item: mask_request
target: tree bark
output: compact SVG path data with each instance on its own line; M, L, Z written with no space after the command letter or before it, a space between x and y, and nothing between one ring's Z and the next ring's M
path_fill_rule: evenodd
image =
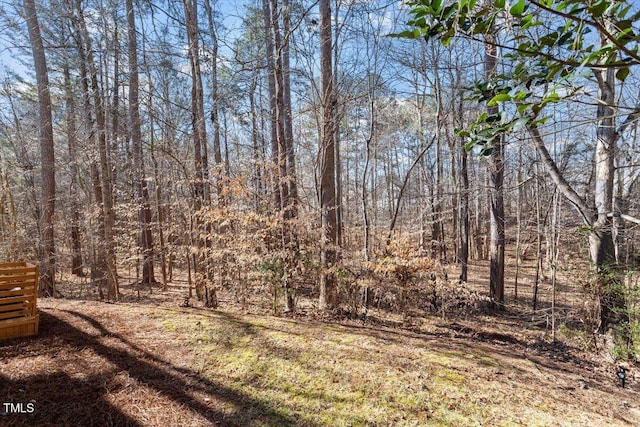
M504 178L504 157L503 152L504 148L503 137L499 134L493 141L491 156L490 175L491 181L490 196L490 242L489 246L490 266L490 296L495 308L504 309L504 255L505 251L504 220L504 192L503 188ZM486 34L485 39L485 73L488 78L497 72L497 51L495 34ZM498 106L486 108L489 115L499 114Z
M264 186L262 172L263 165L261 151L262 144L257 117L257 111L255 99L256 95L256 77L252 75L252 79L249 90L250 115L251 119L251 130L252 142L253 162L252 179L254 186L254 208L256 213L260 211L261 201L264 195Z
M151 214L150 203L144 164L140 116L139 111L139 85L137 51L137 38L133 0L126 0L128 32L129 80L129 116L134 165L134 175L136 194L136 203L138 210L138 220L140 229L139 236L139 244L142 254L142 284L149 285L156 282L154 274L154 248L151 227Z
M42 249L41 247L40 284L40 295L55 296L55 288L56 254L54 238L55 203L56 194L55 187L55 160L51 103L47 65L43 43L34 0L24 0L24 7L35 68L38 93L39 117L39 142L40 148L42 189L41 194L41 215L40 222Z
M467 282L468 278L469 247L470 243L470 231L469 188L468 154L465 147L465 143L464 139L460 138L456 149L460 151L460 179L462 186L460 193L460 221L462 228L460 234L460 253L459 257L461 268L459 279L460 282ZM457 128L462 129L464 124L463 108L465 99L462 78L462 70L460 66L456 66L456 94L457 109L454 120Z
M515 259L514 293L514 299L517 304L518 298L518 287L519 273L521 261L520 256L522 229L522 211L523 195L522 168L523 164L522 157L522 146L518 146L518 156L516 180L517 184L516 219L517 225L516 236Z
M76 121L76 106L74 97L72 91L68 57L65 55L63 67L65 97L66 115L66 127L68 146L70 178L69 179L69 199L71 214L69 228L70 226L71 248L72 252L71 259L71 270L73 274L79 277L84 277L82 249L80 226L80 215L78 187L78 161L77 157L78 141Z
M283 9L282 13L283 25L283 34L284 34L281 51L282 52L283 98L284 144L286 155L288 192L290 201L289 212L289 217L297 217L297 207L299 200L297 184L296 159L293 140L292 107L291 103L290 62L290 46L291 34L290 21L291 17L290 10L291 6L289 0L283 0Z
M462 182L461 205L461 219L463 227L461 235L460 260L461 264L461 272L459 278L461 282L466 282L468 279L469 244L470 238L469 202L469 185L468 166L467 162L468 158L468 154L463 144L461 148L461 166L460 171Z
M94 204L97 218L97 239L91 239L91 277L96 283L100 299L104 298L103 288L108 280L108 273L106 247L104 243L105 233L105 225L103 203L103 194L97 161L93 157L90 166L90 176L94 199ZM73 16L71 23L74 29L74 37L79 58L78 62L79 66L81 88L83 96L83 103L82 114L85 139L95 138L96 121L94 117L95 111L91 103L92 95L89 86L89 76L87 66L87 57L80 27L79 20L74 14L75 5L68 4L69 14ZM97 150L97 143L95 149Z
M334 134L335 128L335 98L333 85L331 11L330 0L319 0L320 20L321 95L322 105L322 132L320 146L321 172L320 195L321 225L323 234L321 245L321 262L323 270L320 279L320 287L319 308L323 310L337 305L336 281L333 269L337 260L337 230L335 144Z
M591 258L601 274L600 292L602 296L600 302L600 331L604 332L616 317L625 316L623 296L619 294L609 285L607 276L615 272L615 250L612 231L613 223L610 213L613 212L614 186L616 138L614 121L616 112L612 106L615 104L615 69L594 70L598 84L599 103L597 109L597 119L595 157L595 186L594 197L596 217L589 235L589 245Z
M160 174L158 161L156 157L155 142L155 136L154 121L150 120L150 148L149 150L153 166L154 178L156 185L156 204L157 216L158 238L162 279L163 290L167 290L170 278L167 269L167 248L164 235L165 220L165 216L163 204L164 200L162 191L163 185L161 184L163 181ZM148 98L148 109L153 112L153 99L154 87L148 62L146 60L146 72L149 83ZM169 266L171 265L170 256L169 258Z
M99 272L104 276L100 280L107 284L108 296L109 300L117 300L119 296L115 254L115 245L113 231L115 220L115 213L113 203L113 184L106 137L105 115L102 97L98 81L98 75L93 54L92 45L85 21L81 3L81 0L75 0L75 11L77 15L77 22L78 30L81 41L81 55L86 61L90 86L90 95L93 101L93 108L95 115L93 134L95 139L99 156L99 175L102 202L100 208L103 212L103 246L100 250L104 252L104 271Z
M196 211L209 204L210 199L208 159L206 153L206 142L207 144L205 118L203 100L203 88L199 52L198 34L197 11L197 0L183 0L186 24L188 43L188 54L190 63L192 84L191 95L192 113L192 126L194 146L194 160L195 166L194 189L195 196L194 203L194 207Z
M213 127L213 145L215 169L215 175L218 204L222 206L226 205L226 197L224 191L225 184L228 180L223 163L221 151L220 134L219 106L218 83L218 57L218 43L217 32L212 8L210 0L205 0L204 4L207 16L211 41L211 93L212 105L210 117Z
M280 152L280 146L278 142L278 127L277 82L276 78L277 70L276 52L274 42L272 17L273 18L272 6L270 0L263 0L263 13L265 32L265 37L267 52L266 58L268 77L268 84L270 115L271 157L271 170L273 198L275 209L280 210L283 208L283 196L281 193L281 183L282 179L279 162L281 157Z

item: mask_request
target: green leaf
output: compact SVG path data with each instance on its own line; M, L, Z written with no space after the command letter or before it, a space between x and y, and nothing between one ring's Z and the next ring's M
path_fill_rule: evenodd
M491 21L487 20L483 21L475 22L475 26L473 30L473 34L484 34L488 32L491 28Z
M489 101L488 100L487 106L491 107L496 106L500 103L503 102L509 101L513 98L507 93L502 93L495 96Z
M541 107L544 107L546 104L551 103L557 103L560 99L559 95L557 93L553 92L547 96L543 98L541 105Z
M490 146L484 146L480 152L481 157L482 156L490 156L492 153L494 147Z
M441 15L440 21L446 21L450 19L457 11L456 5L452 4L447 7L445 7Z
M471 151L476 144L477 141L473 140L467 142L464 147L465 151L467 151L467 152Z
M415 29L413 30L409 30L403 31L399 33L395 33L389 34L390 37L399 38L403 38L416 39L420 37L421 35L421 30L419 29Z
M525 9L525 1L523 0L519 0L514 4L512 5L509 11L512 16L521 16L523 13Z
M588 7L588 10L591 15L596 18L601 17L610 5L610 3L609 2L604 0L600 0Z
M441 37L441 44L445 47L447 47L451 42L455 36L455 29L453 28L449 28Z
M477 138L484 141L489 141L493 140L496 136L496 130L492 128L486 128L476 133Z
M549 118L549 116L546 116L532 122L531 123L532 126L543 125L545 125Z
M569 32L567 32L560 37L557 42L560 45L565 45L571 43L573 43L573 37L572 39L573 33Z
M617 17L621 19L625 18L632 6L631 4L630 4L625 7L617 12Z
M616 23L616 27L621 31L626 30L632 28L633 22L630 20L621 20L617 22Z
M542 108L541 104L532 104L531 107L532 112L536 115L540 112Z
M632 28L627 28L623 30L616 36L616 40L620 41L624 43L635 40L636 36Z
M627 67L623 68L620 68L616 73L616 78L621 81L625 81L625 80L628 76L630 72L629 68Z
M534 20L533 14L526 14L520 21L520 25L523 30L524 30L528 29L534 25L538 24L538 22Z
M487 115L485 121L485 122L489 124L494 123L500 122L502 120L502 116L501 113L497 113L495 114Z
M494 3L493 3L496 8L503 9L505 6L506 1L504 0L495 0Z
M527 117L522 117L517 119L510 123L510 125L511 131L516 132L522 129L527 125L531 118Z
M516 101L521 101L527 98L528 94L529 93L525 90L520 90L514 97L513 95L513 100Z
M558 33L554 31L554 32L548 34L541 37L540 37L539 41L542 45L547 46L553 46L556 42L558 39Z

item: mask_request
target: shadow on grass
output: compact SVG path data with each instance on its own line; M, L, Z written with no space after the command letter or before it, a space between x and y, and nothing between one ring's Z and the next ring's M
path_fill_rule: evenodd
M4 413L4 407L0 416L0 425L7 426L92 426L96 425L113 426L143 426L124 413L104 398L105 389L103 376L90 376L83 379L75 379L62 372L34 375L12 381L0 373L0 394L2 402L21 403L21 410L26 412L28 403L34 403L34 413Z
M78 378L71 378L63 372L42 373L30 376L27 372L11 373L0 371L0 402L35 402L36 410L33 414L9 414L0 416L0 425L77 426L135 426L144 425L124 413L107 400L108 384L118 372L124 371L139 384L153 390L157 395L170 400L198 415L213 425L234 426L253 424L281 426L296 426L296 421L265 403L221 383L209 380L189 369L177 367L138 347L122 336L109 330L100 322L82 313L71 311L63 311L85 321L98 331L97 335L91 335L59 317L42 310L40 336L27 344L17 340L6 343L0 350L0 360L10 357L28 357L32 354L20 354L32 347L35 354L54 354L61 350L60 346L67 346L70 352L89 349L113 366L106 374L94 375L86 373ZM201 392L215 400L232 405L236 410L232 413L224 413L195 398L193 392ZM99 341L101 337L115 338L123 345L109 346ZM189 420L185 420L185 425L189 425Z

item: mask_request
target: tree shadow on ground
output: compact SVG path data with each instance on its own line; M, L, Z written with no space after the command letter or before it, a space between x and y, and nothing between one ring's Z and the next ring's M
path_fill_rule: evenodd
M176 403L213 425L233 426L256 422L261 425L296 426L296 420L258 400L237 390L206 378L187 368L180 368L137 346L121 335L113 332L98 321L82 313L68 310L63 312L89 323L96 330L95 335L85 332L64 319L45 311L40 311L41 321L40 336L27 344L18 340L7 342L0 350L0 360L7 360L11 357L21 357L21 352L29 351L29 358L34 354L48 355L47 349L60 353L60 344L69 352L90 351L104 359L108 371L95 375L88 373L73 378L64 372L49 372L33 374L26 372L7 372L3 370L0 374L0 402L34 402L37 410L32 414L7 414L0 416L0 425L77 426L136 426L143 425L108 401L109 384L114 382L115 375L124 371L137 383L152 391L158 396ZM203 394L210 397L209 401L196 398L193 394ZM221 411L221 401L227 407L232 406L234 411ZM115 345L104 344L107 339ZM186 426L190 420L184 420Z

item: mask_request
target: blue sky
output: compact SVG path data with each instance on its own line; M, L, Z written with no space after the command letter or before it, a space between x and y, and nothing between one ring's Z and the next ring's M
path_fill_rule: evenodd
M6 23L0 21L0 76L4 75L7 70L15 73L26 79L30 78L30 65L32 61L29 50L25 50L25 46L26 40L22 40L22 35L16 33L14 29L7 27ZM233 30L239 28L244 15L244 11L247 4L256 4L258 0L252 0L241 2L230 0L222 0L220 1L212 0L213 6L221 19L222 26L227 30L219 36L224 37L228 36L227 32L233 33ZM0 0L0 11L4 11L7 15L16 18L17 16L16 9L20 4L15 5L6 0ZM161 14L155 14L156 19L161 19ZM201 22L201 26L205 27L206 22ZM22 18L17 18L22 23Z

